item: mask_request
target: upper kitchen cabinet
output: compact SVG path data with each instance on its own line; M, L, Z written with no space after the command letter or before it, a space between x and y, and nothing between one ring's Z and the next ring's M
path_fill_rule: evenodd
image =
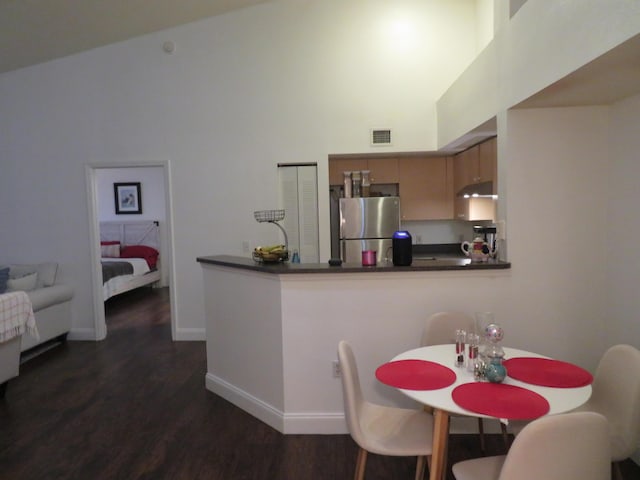
M368 161L368 168L370 171L370 182L373 184L392 184L399 183L399 174L398 159L394 158L370 158Z
M342 158L338 159L329 159L329 185L342 185L344 182L344 177L343 172L348 171L353 171L368 170L368 161L364 158Z
M344 180L343 171L353 171L370 170L370 184L395 184L399 182L398 173L398 160L395 158L382 157L380 158L337 158L329 159L329 185L342 185Z
M399 187L401 203L401 216L403 221L412 220L449 220L453 218L453 161L451 157L428 157L427 156L399 158L398 163Z
M493 183L493 192L495 195L496 189L496 172L497 168L496 141L496 137L468 149L454 156L454 184L453 188L455 193L459 192L463 188L475 184L489 182Z

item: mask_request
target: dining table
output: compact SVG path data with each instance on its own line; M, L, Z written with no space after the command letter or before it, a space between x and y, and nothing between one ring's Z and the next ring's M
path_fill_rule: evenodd
M593 377L589 372L576 365L527 351L504 346L504 363L508 374L501 383L481 382L465 366L456 367L455 343L416 348L399 354L376 370L376 376L379 381L397 389L410 398L432 409L434 417L433 445L429 480L442 480L445 476L450 414L487 418L495 418L505 423L512 421L531 421L542 416L558 414L575 409L587 401L591 395Z

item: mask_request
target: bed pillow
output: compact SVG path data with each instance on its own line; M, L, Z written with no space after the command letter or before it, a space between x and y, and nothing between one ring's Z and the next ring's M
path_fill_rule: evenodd
M116 258L120 257L121 246L119 241L101 241L101 256L107 258Z
M7 291L30 291L36 289L37 279L37 273L35 272L25 276L17 278L10 278L7 282Z
M156 268L159 252L155 249L151 247L142 245L130 245L128 246L123 246L120 255L123 258L143 258L148 262L149 268L154 269Z
M0 294L5 293L7 290L7 283L9 279L9 275L10 269L9 267L5 267L0 269Z

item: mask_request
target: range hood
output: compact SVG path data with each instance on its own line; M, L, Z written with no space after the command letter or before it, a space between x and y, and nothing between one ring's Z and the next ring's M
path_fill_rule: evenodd
M463 197L467 198L472 197L494 197L493 190L493 182L489 181L475 184L468 185L461 189L457 194L458 197Z
M491 221L495 221L496 213L496 203L497 195L493 194L493 182L490 181L469 185L463 188L456 194L456 210L458 219L473 221L487 220Z

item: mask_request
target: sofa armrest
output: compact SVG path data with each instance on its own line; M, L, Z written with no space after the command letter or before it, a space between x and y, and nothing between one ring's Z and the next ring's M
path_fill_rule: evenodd
M44 287L29 291L27 293L32 304L33 311L36 312L47 307L70 300L74 294L73 290L70 286L59 284L48 287Z

